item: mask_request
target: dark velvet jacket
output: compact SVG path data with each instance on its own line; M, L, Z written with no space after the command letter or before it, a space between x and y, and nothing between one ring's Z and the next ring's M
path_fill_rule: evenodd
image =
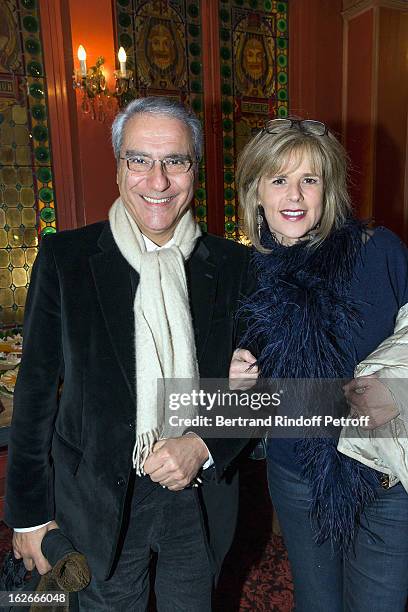
M87 556L93 572L99 579L108 576L114 559L124 513L127 486L132 474L131 459L135 436L135 411L137 387L135 379L133 300L139 277L119 252L107 221L76 230L64 232L44 238L34 267L25 311L24 352L14 396L14 410L9 449L6 507L6 522L13 527L34 526L54 518L76 547ZM241 295L247 293L249 250L238 244L207 234L199 239L186 267L200 373L205 378L227 377L231 354L236 345L234 314ZM244 445L244 440L205 440L215 461L214 477L197 493L215 564L219 566L232 540L237 510L237 477L231 466Z

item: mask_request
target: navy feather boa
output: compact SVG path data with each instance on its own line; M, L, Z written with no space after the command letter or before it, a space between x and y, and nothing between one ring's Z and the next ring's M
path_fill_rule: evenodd
M364 225L350 218L317 247L310 247L304 240L288 248L278 243L267 229L262 233L262 245L271 250L270 254L254 252L253 263L258 281L258 289L243 305L240 313L246 320L247 330L240 344L244 347L256 347L261 378L343 378L352 376L356 358L352 351L351 325L358 322L357 308L349 292L354 269L363 243ZM337 440L330 438L307 438L296 443L296 457L302 467L302 476L309 481L313 492L311 516L315 532L315 538L318 543L328 540L346 550L353 541L365 504L375 498L375 491L378 481L374 471L337 451Z

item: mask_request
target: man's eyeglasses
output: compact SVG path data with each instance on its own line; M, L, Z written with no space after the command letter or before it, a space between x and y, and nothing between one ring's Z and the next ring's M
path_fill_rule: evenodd
M129 171L136 173L145 174L151 172L156 162L160 162L163 173L171 175L187 173L195 162L188 157L180 156L171 156L161 159L153 159L148 156L140 155L131 157L121 157L119 158L126 161Z
M295 127L305 134L320 136L325 136L328 132L328 127L322 122L314 120L301 120L277 118L269 121L265 124L263 131L272 134L278 134L290 128Z

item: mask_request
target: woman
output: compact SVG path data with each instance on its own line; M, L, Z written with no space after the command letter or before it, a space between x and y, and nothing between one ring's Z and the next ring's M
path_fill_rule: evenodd
M259 289L243 308L247 321L247 331L241 344L256 353L256 364L248 376L277 378L352 378L355 366L392 333L398 312L408 301L408 253L397 237L383 227L370 231L353 218L346 184L347 172L345 151L327 127L316 120L274 119L247 144L239 159L237 177L240 201L247 233L255 248L253 259ZM288 551L295 585L296 608L297 612L403 612L408 593L408 496L402 485L371 468L368 460L360 460L361 450L350 441L349 457L337 452L337 439L309 438L302 440L269 438L267 448L269 488ZM372 422L372 427L382 427L402 416L390 393L378 379L364 378L364 384L351 381L344 390L354 412L371 414L361 399L361 392L373 395L381 389L384 399ZM242 373L255 359L247 349L237 353L231 367L232 377L243 377Z

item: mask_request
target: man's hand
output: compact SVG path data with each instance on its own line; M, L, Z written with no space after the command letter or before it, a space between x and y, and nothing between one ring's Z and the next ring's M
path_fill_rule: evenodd
M12 544L15 558L19 559L22 558L26 569L31 571L36 567L40 575L45 574L52 569L48 561L41 552L41 543L43 538L48 531L58 528L56 521L51 521L50 523L33 531L27 532L14 532L13 537Z
M246 390L252 388L256 383L259 373L258 365L253 365L256 363L256 359L248 349L236 349L233 354L229 371L229 386L231 390Z
M197 474L199 470L208 458L208 450L202 439L197 436L188 434L178 438L171 438L164 440L159 440L155 445L152 452L147 459L144 465L144 470L154 482L158 482L172 491L182 490L190 484Z
M357 377L343 387L346 398L353 412L361 416L369 416L369 424L363 429L374 429L387 423L398 416L399 412L391 393L383 383L374 374L369 376Z

